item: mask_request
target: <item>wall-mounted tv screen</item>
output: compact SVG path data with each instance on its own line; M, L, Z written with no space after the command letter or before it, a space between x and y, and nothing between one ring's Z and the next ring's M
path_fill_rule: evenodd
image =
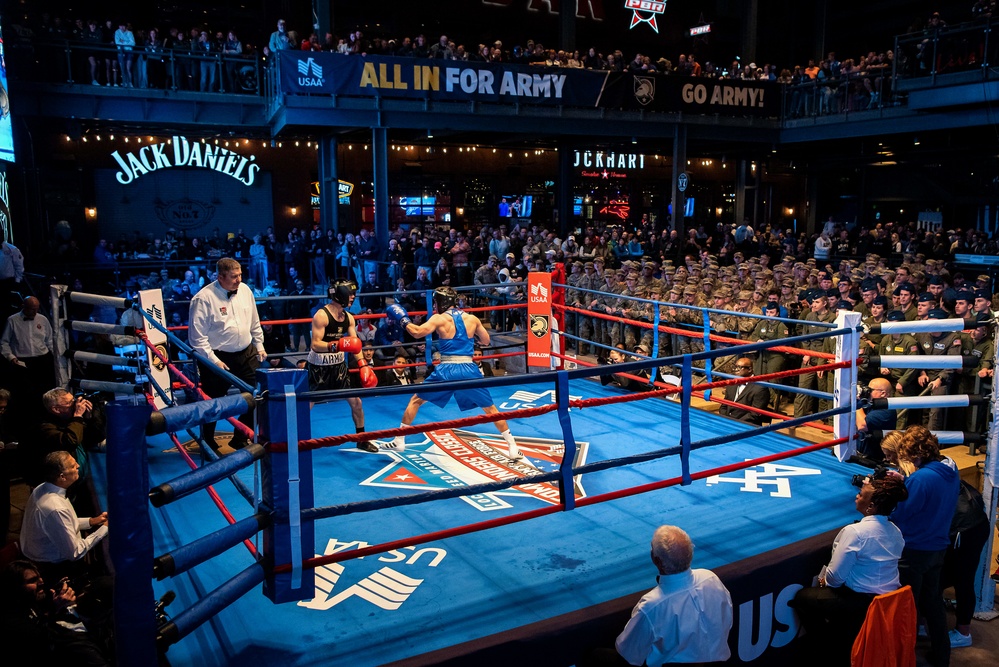
M400 206L405 207L405 215L408 217L421 217L434 216L435 212L436 196L415 196L413 197L400 197Z
M0 159L13 162L15 158L14 153L12 125L10 115L10 108L4 46L3 42L2 27L0 25Z
M533 198L531 195L503 195L500 199L498 210L499 217L524 218L530 218L532 214Z

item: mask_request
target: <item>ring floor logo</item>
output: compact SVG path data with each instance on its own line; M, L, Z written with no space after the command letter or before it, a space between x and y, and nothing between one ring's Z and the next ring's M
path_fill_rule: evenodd
M743 477L715 475L707 478L706 483L710 486L720 483L742 483L741 492L762 493L764 486L771 487L770 496L778 498L792 498L790 477L821 475L821 470L780 464L766 463L742 471Z
M390 551L376 558L381 567L372 573L370 562L363 558L317 567L315 571L315 594L313 599L299 602L298 606L321 611L328 610L342 603L358 604L365 602L386 611L398 610L416 592L419 587L447 556L447 552L444 548L411 546ZM339 542L336 538L330 538L323 555L330 555L348 550L355 550L367 547L369 543L362 541ZM353 584L345 585L351 574L358 578Z
M429 431L419 443L408 442L404 452L382 451L377 455L391 457L391 463L360 483L364 486L425 490L455 488L496 481L514 479L537 473L558 470L564 457L565 449L563 441L552 439L517 437L517 442L526 459L519 461L508 458L506 442L497 434L487 434L457 430ZM551 482L535 483L527 482L505 490L462 497L463 501L483 512L512 508L514 499L530 499L556 505L560 500L559 487ZM589 442L577 442L574 467L586 463ZM576 498L586 497L580 475L574 478L574 493Z

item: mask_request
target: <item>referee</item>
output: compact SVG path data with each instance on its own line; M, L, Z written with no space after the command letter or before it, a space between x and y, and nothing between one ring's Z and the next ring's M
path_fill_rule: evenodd
M239 261L229 258L220 258L217 263L218 278L195 295L190 302L188 341L194 350L218 366L251 385L255 384L255 371L267 356L263 343L263 334L252 290L241 283L242 273ZM198 364L203 392L214 398L226 395L232 384L199 360ZM208 445L218 452L218 445L215 441L215 422L203 424L202 435ZM248 437L236 429L230 444L235 450L246 446ZM240 417L240 421L253 429L253 409Z

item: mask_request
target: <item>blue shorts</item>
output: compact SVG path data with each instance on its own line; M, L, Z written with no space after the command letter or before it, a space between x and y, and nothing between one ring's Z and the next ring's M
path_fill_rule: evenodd
M488 391L484 388L466 388L459 390L421 391L415 394L421 399L443 408L449 401L453 395L460 410L465 411L476 407L483 408L493 405L493 401ZM424 385L436 383L448 383L462 380L479 379L483 377L481 372L475 363L441 363L435 367L434 371L424 380Z

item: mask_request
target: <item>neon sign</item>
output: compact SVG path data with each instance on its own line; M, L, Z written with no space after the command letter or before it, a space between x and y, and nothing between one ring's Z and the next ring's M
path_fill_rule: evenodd
M631 9L633 13L629 29L634 29L637 24L646 23L658 34L657 15L663 15L665 11L666 1L660 2L653 0L625 0L625 9Z
M622 220L627 220L630 212L630 205L628 199L612 199L607 203L609 204L600 209L599 213L616 217Z

